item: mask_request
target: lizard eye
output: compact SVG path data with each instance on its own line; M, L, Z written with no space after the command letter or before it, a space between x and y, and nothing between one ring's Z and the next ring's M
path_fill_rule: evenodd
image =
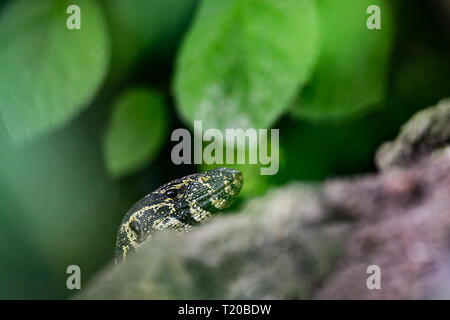
M138 238L138 242L142 237L142 229L140 223L135 220L134 220L130 222L129 226L132 231L135 232Z
M170 189L165 192L165 195L170 198L174 198L178 195L179 191L179 189Z

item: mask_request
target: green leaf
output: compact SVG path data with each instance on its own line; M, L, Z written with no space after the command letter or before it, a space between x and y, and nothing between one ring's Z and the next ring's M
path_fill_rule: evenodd
M140 169L153 160L162 146L167 135L168 125L168 120L167 107L162 96L156 92L141 88L134 88L124 93L115 104L106 135L104 147L106 162L108 170L112 176L119 177Z
M381 0L375 2L381 8L381 30L369 30L366 25L366 19L370 16L366 12L369 5L374 4L373 0L316 0L320 15L321 47L318 62L311 81L303 90L300 97L294 106L293 113L301 117L316 120L339 119L353 116L376 106L384 99L386 90L388 63L392 40L392 12L389 1Z
M32 138L40 134L46 133L66 123L77 115L89 102L96 92L106 72L109 58L109 44L104 17L97 3L92 0L62 0L58 1L46 0L38 1L21 0L13 2L3 10L0 20L0 112L8 132L14 142L18 142ZM70 4L77 4L81 10L81 30L69 30L66 26L66 19L70 16L65 12Z
M201 6L181 51L177 65L175 84L178 111L186 123L192 127L194 120L203 120L204 128L230 128L269 127L288 107L296 92L308 78L316 58L316 44L318 36L315 5L312 0L287 0L283 1L263 0L208 0L202 2Z

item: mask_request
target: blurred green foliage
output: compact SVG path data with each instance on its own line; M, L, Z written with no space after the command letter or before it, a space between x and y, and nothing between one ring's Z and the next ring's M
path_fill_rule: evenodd
M377 1L381 8L382 30L367 30L366 25L368 1L338 0L184 0L70 0L15 0L0 4L0 238L4 245L0 247L0 298L61 298L72 294L65 286L67 265L76 264L82 268L82 285L100 268L112 259L117 228L122 217L132 204L151 190L170 180L212 166L172 165L170 132L177 127L191 128L194 120L202 120L205 127L280 128L280 170L276 176L260 176L259 165L233 165L243 171L245 180L241 201L264 192L271 187L295 180L315 181L343 174L354 174L373 170L373 152L381 142L394 136L400 127L414 112L450 95L450 57L449 42L426 3L418 0ZM65 26L67 4L78 4L82 11L82 30L68 31Z
M110 26L110 33L112 41L112 56L110 80L117 82L121 78L126 78L131 72L138 67L143 67L140 63L148 61L148 57L163 56L167 58L177 45L183 32L187 27L198 0L168 0L164 1L154 0L134 0L130 1L116 0L106 0L104 2L106 11L109 18Z
M281 1L261 0L212 0L203 1L181 49L175 75L175 90L179 112L186 124L193 127L193 120L201 119L205 128L269 128L289 107L289 103L297 91L309 77L317 55L318 29L317 13L313 2L309 0L285 0Z
M10 4L0 21L0 42L2 46L0 52L0 113L12 139L19 142L47 132L69 121L82 109L88 106L105 75L109 61L109 39L104 15L98 4L92 1L79 1L84 10L83 28L78 32L72 32L64 27L66 23L66 9L72 2L67 0L54 2L50 0L38 1L21 0ZM88 78L83 70L89 70Z
M393 32L392 1L377 1L376 4L380 6L382 17L381 30L377 31L364 28L368 15L364 14L369 6L375 2L371 0L338 0L316 0L321 24L320 54L312 79L300 94L299 100L295 101L293 110L294 114L314 120L329 120L355 116L377 106L385 97L388 60L391 49Z
M163 98L159 93L142 88L133 88L124 93L119 99L113 107L112 116L106 133L105 148L105 156L107 168L112 175L119 177L126 174L131 170L144 166L154 158L160 150L167 136L167 122L168 118L166 105Z

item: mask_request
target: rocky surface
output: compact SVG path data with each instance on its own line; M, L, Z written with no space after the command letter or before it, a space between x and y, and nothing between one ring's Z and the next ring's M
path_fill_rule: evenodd
M427 108L418 113L404 125L399 135L394 141L383 144L379 149L376 155L376 162L378 167L382 170L388 169L394 167L403 167L415 164L422 159L441 146L443 146L450 141L450 99L446 99L439 102L437 106Z
M450 201L450 151L435 158L431 158L407 169L393 169L376 176L369 176L347 182L337 181L326 185L324 191L324 204L329 207L330 212L337 212L353 217L355 222L338 266L315 293L313 297L320 299L397 299L450 298L445 289L450 289L450 278L444 278L446 285L439 279L445 274L450 274ZM371 265L379 266L381 273L381 290L368 290L366 283L369 276L366 269Z
M329 272L333 263L339 255L343 240L348 232L349 225L340 221L323 222L324 212L321 206L316 188L299 184L293 184L284 188L271 192L263 198L250 202L242 212L214 218L207 224L180 237L168 232L159 234L148 243L124 265L110 266L97 277L78 298L111 299L151 299L190 298L258 299L305 298L309 297L313 288L323 276Z
M435 107L420 112L405 125L397 139L384 145L377 154L376 160L382 172L377 174L333 180L315 186L296 183L271 191L263 197L253 200L240 212L216 217L203 226L180 237L167 233L161 233L145 245L128 263L119 266L109 265L75 298L94 299L188 299L207 298L292 299L391 299L450 298L450 149L444 147L450 140L450 100L445 100ZM379 266L381 273L381 289L368 290L366 283L368 276L367 267L371 265Z

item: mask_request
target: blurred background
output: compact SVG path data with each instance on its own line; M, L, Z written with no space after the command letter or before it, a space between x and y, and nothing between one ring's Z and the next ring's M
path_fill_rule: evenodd
M373 155L380 143L394 137L403 123L414 113L450 95L450 37L448 1L392 0L129 0L81 1L69 0L0 0L0 299L67 298L73 293L66 288L66 267L76 263L82 270L82 285L113 259L116 233L121 219L132 204L157 187L173 179L212 167L205 165L173 165L170 156L174 143L169 138L175 128L192 129L194 120L202 120L205 128L280 128L280 170L275 176L260 176L259 165L234 165L243 171L245 182L240 198L232 208L237 208L249 199L265 193L269 188L296 180L319 181L337 176L374 172ZM74 3L81 8L81 30L69 30L65 25L71 14L65 10ZM381 30L368 30L366 20L372 15L365 11L373 3L381 8Z

